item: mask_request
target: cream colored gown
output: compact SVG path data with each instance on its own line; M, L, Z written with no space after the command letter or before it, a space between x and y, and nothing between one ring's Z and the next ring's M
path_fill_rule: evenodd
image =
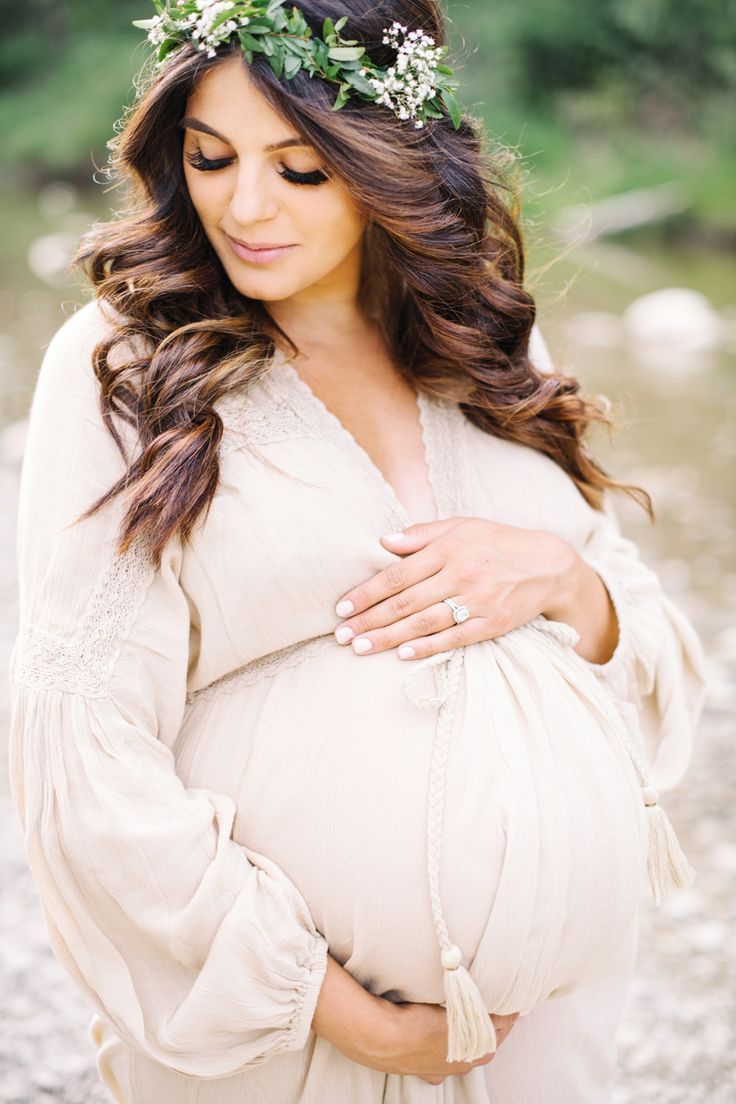
M410 522L396 495L364 451L280 355L247 394L222 400L221 482L211 509L187 548L172 540L156 572L139 546L115 555L120 500L78 526L66 526L122 474L122 458L101 419L89 354L109 321L94 299L63 323L44 356L32 407L19 511L20 629L12 659L11 781L55 953L90 1001L100 1074L118 1101L152 1104L368 1104L430 1101L511 1104L543 1104L597 1104L606 1097L625 975L631 965L646 856L646 823L636 756L657 786L672 786L684 774L705 692L704 659L697 633L620 530L611 506L595 512L556 463L533 449L484 434L452 403L419 394L419 410L438 516L471 515L560 534L599 571L616 605L621 639L609 663L594 665L575 653L576 630L541 617L501 637L448 652L433 663L399 660L395 650L360 658L334 640L336 598L396 559L377 538ZM328 951L370 991L396 1001L443 1002L441 946L458 945L488 1011L525 1013L492 1064L432 1086L418 1078L386 1075L351 1061L310 1030Z

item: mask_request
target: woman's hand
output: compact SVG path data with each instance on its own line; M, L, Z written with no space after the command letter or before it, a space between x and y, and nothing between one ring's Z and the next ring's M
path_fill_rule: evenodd
M414 1075L432 1083L439 1083L448 1075L467 1073L477 1065L487 1064L494 1057L492 1053L469 1063L449 1063L445 1060L448 1044L447 1013L441 1005L422 1003L395 1003L369 992L328 953L325 973L311 1024L314 1033L324 1038L351 1060L381 1072ZM509 1016L491 1016L497 1031L497 1046L504 1040L517 1018L516 1014Z
M609 659L617 642L618 622L606 588L599 576L566 541L547 531L521 528L474 517L455 517L409 526L403 533L380 537L383 545L403 557L344 595L335 606L337 615L345 618L334 632L340 644L351 642L356 655L365 655L397 647L400 659L417 659L482 640L498 637L541 614L571 624L581 636L575 650L591 662L602 663ZM443 599L451 597L469 609L469 618L456 625L451 608Z
M496 1052L492 1052L472 1062L459 1062L447 1063L446 1058L448 1043L447 1014L445 1008L437 1004L405 1003L394 1006L396 1013L388 1047L382 1054L382 1068L387 1072L405 1075L414 1075L432 1084L440 1084L447 1076L468 1074L474 1067L485 1065L492 1061ZM507 1037L519 1016L515 1014L502 1016L490 1014L496 1030L497 1049Z

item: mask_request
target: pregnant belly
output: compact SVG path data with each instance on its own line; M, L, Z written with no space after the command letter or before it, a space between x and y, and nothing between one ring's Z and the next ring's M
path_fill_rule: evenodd
M547 996L576 987L605 963L628 933L640 895L646 834L643 805L629 760L599 713L531 631L519 631L465 648L445 775L440 892L450 939L460 947L490 1011L528 1011ZM276 863L299 889L333 956L371 991L398 1001L443 1001L442 974L427 879L427 810L436 707L420 709L401 690L410 668L393 651L362 658L336 645L248 686L230 682L227 693L199 696L190 704L175 752L178 772L187 784L230 794L238 807L233 838ZM416 675L433 692L434 672L424 669Z

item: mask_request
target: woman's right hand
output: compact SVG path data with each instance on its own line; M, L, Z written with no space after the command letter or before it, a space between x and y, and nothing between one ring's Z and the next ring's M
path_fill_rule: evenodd
M495 1051L470 1062L447 1062L448 1034L446 1009L438 1004L412 1003L394 1004L394 1014L387 1010L393 1022L387 1025L386 1043L381 1055L385 1072L416 1076L432 1084L439 1084L449 1075L465 1075L475 1067L490 1063L495 1056ZM518 1017L517 1013L510 1015L490 1014L496 1031L497 1049L509 1034Z
M416 1076L433 1084L439 1084L449 1075L464 1075L477 1066L487 1064L493 1059L495 1051L470 1062L447 1063L448 1034L446 1009L440 1004L403 1002L395 1003L367 991L328 953L325 973L312 1022L312 1030L331 1043L347 1057L356 1062L385 1073ZM507 1016L490 1015L497 1032L497 1046L501 1045L518 1017L518 1013Z

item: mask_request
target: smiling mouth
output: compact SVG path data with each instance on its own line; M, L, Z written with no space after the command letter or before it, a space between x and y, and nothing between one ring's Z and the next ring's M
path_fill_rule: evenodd
M296 244L278 245L268 245L250 246L239 240L226 235L234 253L241 259L258 263L263 263L281 258L295 248Z
M293 243L274 243L252 244L240 239L236 239L228 235L234 243L238 244L252 251L270 250L287 248Z

